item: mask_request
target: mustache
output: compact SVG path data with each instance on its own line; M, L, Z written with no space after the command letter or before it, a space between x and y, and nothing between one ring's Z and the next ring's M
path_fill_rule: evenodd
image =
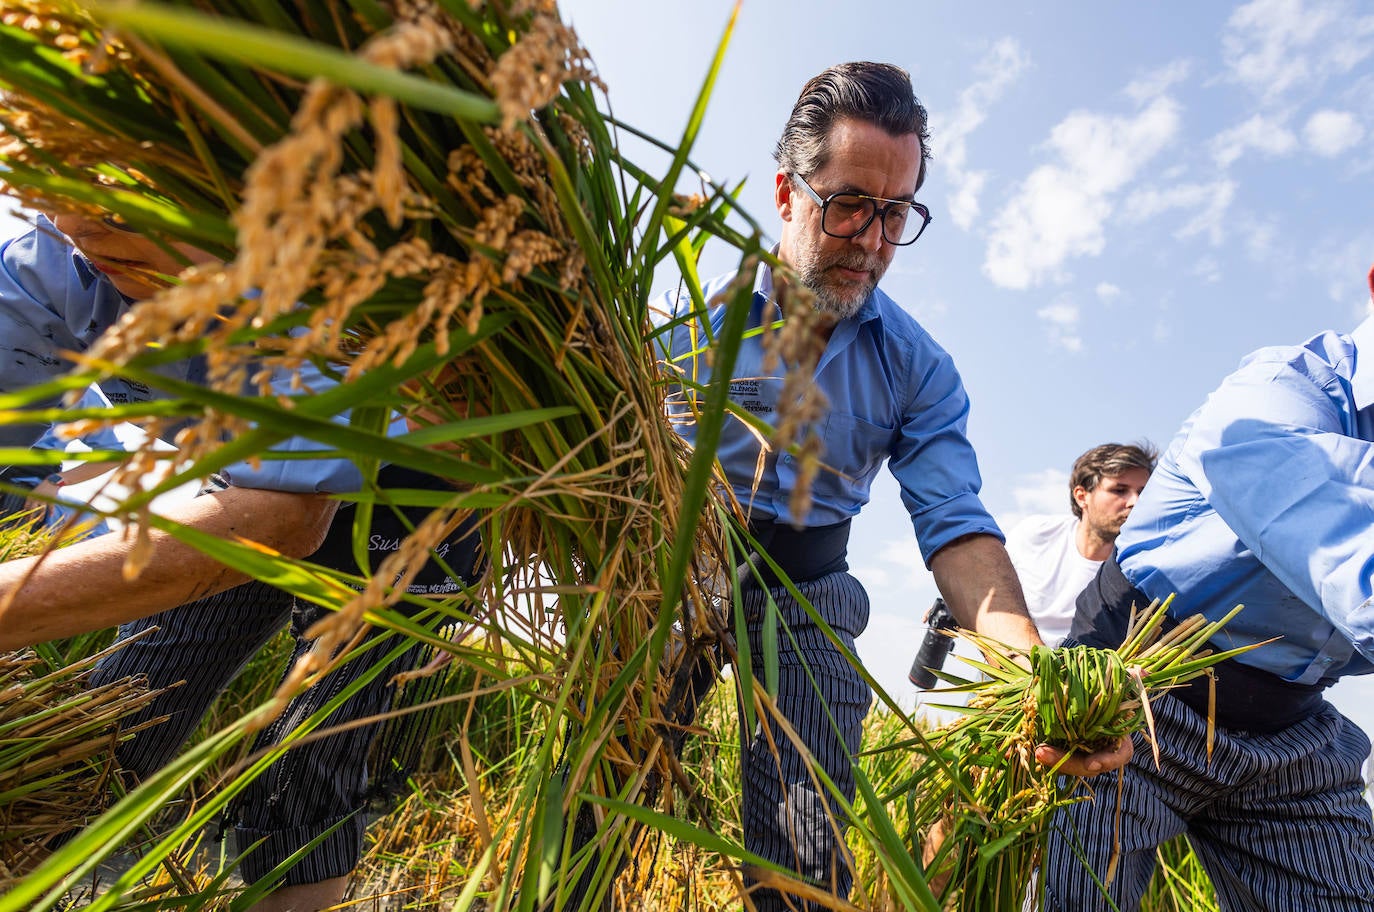
M830 261L829 266L855 270L873 272L877 265L871 258L862 254L838 254Z

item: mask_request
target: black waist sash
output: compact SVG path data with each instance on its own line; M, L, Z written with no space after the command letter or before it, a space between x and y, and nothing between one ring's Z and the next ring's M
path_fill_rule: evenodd
M851 522L847 519L835 524L797 529L787 524L773 523L755 523L750 525L750 532L768 555L793 582L803 582L848 569L847 546ZM763 579L764 585L770 588L779 584L779 578L755 550L739 568L740 583L747 585L759 585L750 566L756 568Z
M1267 734L1274 733L1316 713L1322 705L1324 684L1305 685L1289 682L1271 673L1228 659L1215 666L1216 684L1215 724L1227 730ZM1125 577L1114 556L1104 561L1098 574L1078 598L1069 640L1095 647L1116 649L1125 641L1132 605L1142 612L1151 601ZM1209 705L1209 680L1205 675L1168 692L1205 718ZM1177 625L1171 620L1166 619L1165 630Z

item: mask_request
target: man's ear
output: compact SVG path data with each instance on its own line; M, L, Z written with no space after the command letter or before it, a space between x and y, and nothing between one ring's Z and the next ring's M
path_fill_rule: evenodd
M1081 508L1085 505L1089 492L1083 485L1078 485L1073 488L1071 493L1074 501Z
M778 170L775 181L775 203L779 216L785 221L791 221L792 215L792 200L793 186L789 176L786 172Z

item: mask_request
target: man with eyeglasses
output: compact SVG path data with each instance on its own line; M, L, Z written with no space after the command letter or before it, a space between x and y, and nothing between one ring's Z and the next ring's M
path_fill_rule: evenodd
M951 357L877 285L898 250L917 241L932 219L915 197L925 177L926 113L900 67L853 62L827 69L805 85L776 147L775 205L783 223L776 256L789 270L758 269L748 327L732 372L730 395L740 408L774 425L798 394L775 363L771 327L805 307L819 352L811 373L826 402L800 421L820 447L823 466L813 477L804 453L765 446L753 427L727 419L717 450L721 467L760 547L779 565L849 653L868 620L869 600L859 581L847 573L846 550L850 522L869 499L871 481L885 461L900 484L923 558L959 624L1025 650L1040 641L1005 549L1001 532L978 498L981 477L965 429L969 403ZM822 772L850 803L856 791L852 767L872 695L859 670L761 561L751 559L739 574L755 676L765 681L765 642L777 643L777 708ZM787 730L762 713L742 752L742 812L746 848L842 898L848 895L853 879L836 803ZM667 367L698 383L709 382L711 369L699 345L725 320L731 275L706 285L707 313L694 313L687 295L671 295L663 308L674 324L665 341ZM1067 759L1065 772L1089 773L1118 768L1130 755L1129 740L1110 751ZM693 383L684 383L684 395L670 404L671 416L689 444L697 439L691 400ZM771 884L750 893L758 910L796 909L800 900L786 898ZM1038 756L1047 763L1063 756L1042 744ZM809 484L809 501L794 496Z

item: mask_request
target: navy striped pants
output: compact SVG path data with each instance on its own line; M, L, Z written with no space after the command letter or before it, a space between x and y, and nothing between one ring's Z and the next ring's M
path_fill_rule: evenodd
M311 645L302 635L322 611L266 584L255 581L120 627L121 638L155 626L159 629L104 659L93 673L94 685L136 674L146 675L151 688L172 687L139 713L138 720L169 714L169 720L142 732L117 748L120 767L142 780L170 762L194 730L212 702L268 640L290 622L296 639L292 662ZM263 838L266 842L241 858L239 871L247 883L255 882L316 836L339 824L315 849L287 871L286 885L310 883L348 874L360 857L366 820L363 810L368 783L367 753L379 726L371 725L332 735L286 752L233 802L237 843L242 850ZM282 716L259 734L254 750L273 745L374 664L365 657L346 664L292 701ZM414 647L351 697L319 727L370 716L389 709L394 691L391 676L413 665L421 647ZM379 640L378 659L393 639Z
M1137 910L1154 868L1156 846L1185 832L1214 882L1222 910L1277 912L1349 912L1374 910L1374 820L1362 793L1361 767L1371 743L1361 730L1327 703L1317 714L1272 734L1260 735L1217 729L1211 762L1206 756L1206 720L1176 699L1165 695L1152 701L1162 764L1157 770L1149 744L1136 734L1134 759L1127 765L1120 803L1115 772L1087 781L1094 797L1058 813L1043 873L1047 883L1046 908L1063 912L1088 912L1111 909L1080 857L1104 880L1113 851L1119 802L1121 857L1108 893L1118 909Z
M777 607L776 624L779 676L775 705L809 750L810 760L795 746L775 720L761 714L753 732L742 731L742 821L746 848L832 891L836 896L847 897L852 885L852 861L841 837L848 826L826 789L813 781L812 761L832 780L849 803L855 796L854 759L859 749L863 722L871 703L871 689L845 658L827 639L799 603L783 588L771 589ZM850 651L854 651L854 641L867 625L870 605L860 581L846 572L836 572L796 586ZM753 672L761 683L764 679L763 640L765 609L770 593L753 585L742 589L749 634ZM755 889L750 897L761 912L809 907L770 890Z

